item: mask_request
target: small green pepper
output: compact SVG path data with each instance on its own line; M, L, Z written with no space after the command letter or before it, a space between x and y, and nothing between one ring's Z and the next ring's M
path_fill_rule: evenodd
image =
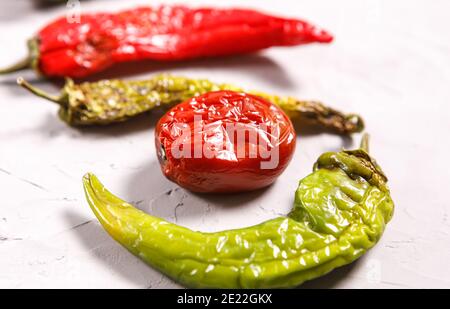
M17 79L18 84L39 96L54 102L60 106L59 115L61 119L70 125L79 126L102 124L108 124L127 120L135 116L149 111L159 106L169 107L187 100L195 96L201 95L211 91L223 90L244 91L243 89L229 84L219 84L201 79L192 79L167 75L158 75L148 80L138 81L104 80L91 83L87 82L76 84L68 78L60 95L50 95L36 88L28 83L22 78ZM292 119L298 119L305 120L341 134L348 134L362 131L365 126L360 116L353 114L346 115L316 101L308 101L300 100L290 97L281 97L250 90L249 93L260 96L276 104Z
M138 257L175 280L189 287L214 288L270 288L295 287L307 280L319 277L340 266L351 263L376 244L392 216L394 207L386 184L387 180L380 168L367 152L365 136L360 150L324 153L316 162L313 173L301 180L295 195L294 208L288 216L276 218L252 227L211 233L200 233L168 222L162 219L146 214L108 192L94 175L88 173L84 178L84 186L88 202L102 225L113 238Z

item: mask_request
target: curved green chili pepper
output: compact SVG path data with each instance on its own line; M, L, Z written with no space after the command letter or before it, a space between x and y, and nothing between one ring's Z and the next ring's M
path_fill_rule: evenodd
M105 80L97 82L76 84L68 78L60 96L50 95L32 86L22 78L17 79L19 84L39 96L60 104L59 114L61 119L71 125L80 126L84 125L107 124L123 121L142 113L149 111L158 106L170 106L210 91L223 90L243 91L243 89L229 84L217 84L207 80L195 79L165 75L158 75L149 80L139 81ZM363 131L364 123L360 116L352 114L346 115L315 101L303 101L290 97L281 97L270 95L261 92L249 91L278 105L293 119L302 118L342 134L346 134Z
M108 192L94 175L88 173L84 178L84 186L88 202L100 222L110 235L130 251L155 268L189 287L250 288L294 287L306 281L323 275L340 266L350 263L374 246L381 236L387 222L391 219L394 207L386 182L386 178L379 167L363 148L355 151L330 152L320 156L314 168L314 172L300 181L295 197L294 208L288 216L276 218L252 227L211 233L200 233L168 222L162 219L146 214Z

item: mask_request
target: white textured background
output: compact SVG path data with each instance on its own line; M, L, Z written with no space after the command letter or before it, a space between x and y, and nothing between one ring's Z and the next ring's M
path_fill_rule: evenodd
M336 38L332 45L314 45L292 48L275 48L256 55L176 64L148 66L145 72L140 64L109 72L128 78L144 78L163 71L233 83L270 92L320 100L333 107L363 115L372 138L371 151L390 178L390 186L396 206L395 215L379 244L357 262L303 286L345 288L450 287L450 214L449 189L450 179L448 134L450 129L450 36L449 1L360 1L244 1L246 5L282 15L305 18L330 30ZM86 171L95 172L111 191L151 213L192 228L210 231L254 224L290 209L298 180L309 173L316 158L323 152L357 145L359 136L351 140L328 134L313 135L309 132L300 133L295 157L288 169L273 186L263 192L232 196L203 197L186 192L164 178L160 172L153 144L153 128L156 117L145 117L115 127L80 130L68 127L57 118L55 105L32 96L15 85L16 74L0 77L0 288L30 287L143 288L173 287L177 285L145 265L113 241L96 222L83 196L81 178ZM46 22L65 12L64 7L45 9L33 6L31 0L0 2L0 68L25 55L25 41ZM97 1L82 2L82 10L123 8L156 1ZM39 87L56 92L58 88L47 81L36 79L31 71L23 75ZM195 4L226 5L243 5L241 1L191 1ZM171 196L164 193L175 188Z

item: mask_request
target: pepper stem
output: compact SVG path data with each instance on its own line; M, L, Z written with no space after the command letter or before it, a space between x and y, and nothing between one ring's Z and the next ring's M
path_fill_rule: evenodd
M62 106L65 102L64 101L66 97L64 94L58 96L56 95L52 95L45 92L44 91L33 86L22 78L23 77L18 77L17 82L18 84L32 93L40 97L56 103Z
M361 140L360 148L366 152L369 153L369 135L368 133L364 133Z
M0 74L6 74L14 72L25 69L31 67L32 61L30 57L26 57L20 61L8 67L0 69Z

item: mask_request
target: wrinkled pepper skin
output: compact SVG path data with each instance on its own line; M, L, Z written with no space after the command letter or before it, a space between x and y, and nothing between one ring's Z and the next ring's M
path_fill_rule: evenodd
M393 214L394 207L386 182L386 178L379 167L363 148L358 150L326 153L319 157L312 173L300 181L295 196L294 208L288 216L276 218L252 227L211 233L196 232L142 212L108 192L94 175L88 173L84 178L84 186L88 202L100 222L109 234L131 252L184 286L202 288L284 288L297 286L304 282L321 276L340 266L351 263L376 244Z
M226 90L231 90L251 93L266 99L277 105L293 120L303 121L317 125L324 129L342 134L348 134L362 131L364 124L360 116L353 114L345 114L324 105L319 102L299 100L291 97L281 97L267 94L257 91L248 91L234 85L214 83L204 79L195 79L166 75L158 75L148 80L137 81L107 80L75 84L72 80L68 80L59 96L49 95L31 85L21 78L17 79L19 84L39 96L57 103L60 107L59 115L61 119L70 125L76 126L103 125L124 121L158 107L170 107L194 97L211 91Z
M260 97L240 92L226 90L210 92L190 99L173 107L158 122L155 132L155 144L162 172L170 180L190 191L208 193L241 192L259 189L272 184L288 165L295 150L296 136L295 130L287 115L277 106Z
M66 17L62 17L44 27L29 43L30 57L24 61L13 67L3 70L3 73L30 66L45 76L54 77L84 77L103 70L116 63L141 60L176 61L198 58L224 56L254 52L273 46L291 46L316 42L327 43L332 41L332 35L302 20L281 18L246 9L227 9L201 8L193 9L182 6L161 6L159 7L141 7L116 13L81 14L79 23L70 23Z

